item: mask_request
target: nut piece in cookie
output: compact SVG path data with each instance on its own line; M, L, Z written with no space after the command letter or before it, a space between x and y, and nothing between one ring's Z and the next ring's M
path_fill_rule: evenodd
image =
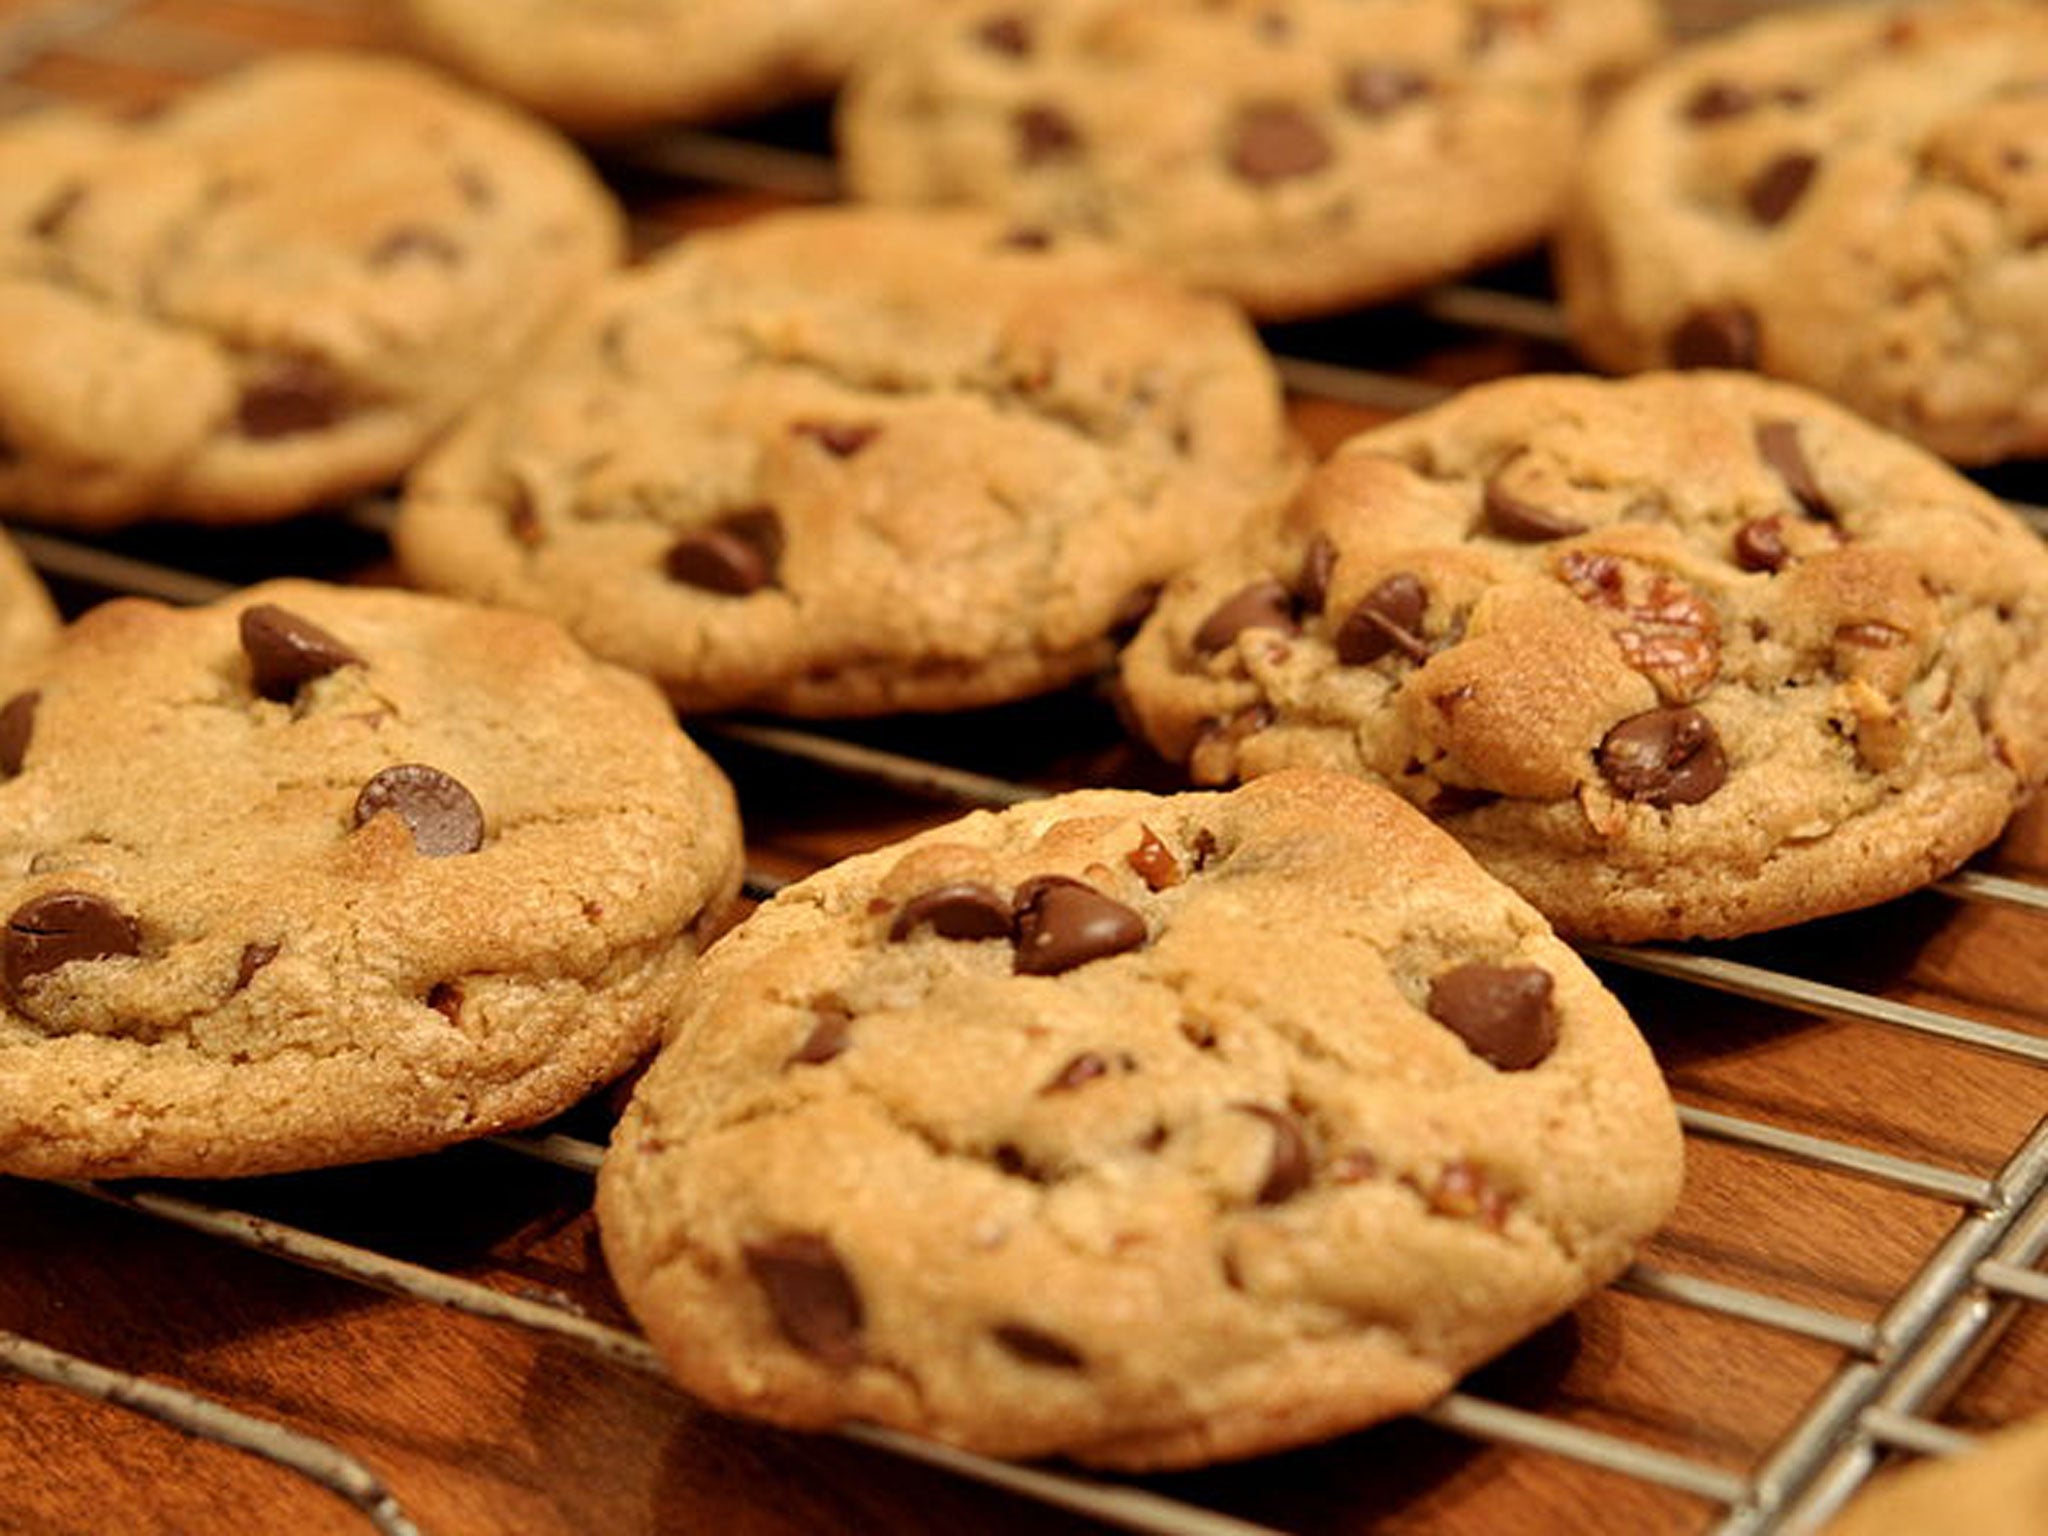
M1272 366L1243 316L1089 240L1018 241L1009 225L978 213L839 208L784 213L692 238L618 279L533 368L467 421L411 480L395 539L407 572L422 585L555 617L598 653L653 676L690 712L748 707L810 716L965 708L1041 692L1107 667L1135 608L1175 570L1287 496L1301 470Z
M1131 1469L1176 1467L1276 1450L1412 1410L1618 1272L1676 1199L1681 1154L1674 1114L1654 1064L1621 1008L1532 910L1399 799L1348 776L1288 771L1224 795L1086 791L966 819L826 869L771 899L708 955L618 1131L598 1182L601 1235L619 1288L682 1385L715 1406L805 1428L866 1419L1004 1457L1053 1455Z
M1955 0L1951 3L1802 5L1696 42L1655 65L1621 94L1593 132L1557 243L1557 275L1571 333L1588 360L1616 372L1678 367L1749 368L1808 386L1959 463L1982 463L2048 453L2048 272L2039 254L2048 234L2048 12L2023 0Z
M1696 372L1611 381L1532 377L1476 388L1441 407L1352 439L1316 472L1292 506L1174 580L1122 657L1129 718L1197 783L1223 785L1291 765L1341 768L1395 787L1572 935L1617 940L1737 935L1878 902L1940 877L1991 841L2048 770L2048 551L2008 509L1923 451L1802 390L1735 373Z
M741 845L731 790L646 681L593 660L547 622L408 593L277 581L189 611L131 599L102 604L67 629L26 689L0 705L0 1172L52 1178L234 1176L406 1155L546 1117L619 1074L648 1049L699 952L731 917Z

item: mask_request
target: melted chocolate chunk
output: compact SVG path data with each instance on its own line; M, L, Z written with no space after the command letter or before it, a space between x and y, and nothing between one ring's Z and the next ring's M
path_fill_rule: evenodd
M1118 604L1111 617L1109 634L1126 640L1138 630L1156 607L1163 587L1158 583L1148 583L1127 594Z
M55 889L29 899L12 913L0 943L0 977L10 998L19 1000L28 981L73 962L134 955L140 952L140 929L135 920L96 893Z
M443 981L432 985L425 999L426 1005L443 1016L450 1024L460 1024L464 998L463 988L459 982Z
M239 617L240 643L249 660L255 691L264 699L289 703L301 685L345 666L363 664L363 658L339 640L310 621L274 604L257 604L243 610Z
M1232 1106L1265 1122L1272 1130L1272 1144L1267 1168L1255 1197L1256 1203L1266 1205L1282 1203L1308 1187L1313 1177L1313 1158L1300 1121L1291 1112L1256 1103L1238 1103Z
M786 1060L785 1065L823 1065L844 1053L851 1043L852 1014L843 1004L827 1000L813 1005L813 1026L805 1038Z
M88 188L81 182L65 182L38 210L29 222L28 231L34 238L52 240L60 236L68 222L85 202Z
M760 1288L783 1336L795 1347L833 1368L847 1368L862 1360L863 1303L854 1282L833 1245L822 1234L794 1233L761 1242L742 1245L742 1257L750 1274Z
M1505 538L1526 542L1543 542L1567 537L1586 531L1586 524L1515 495L1504 488L1498 473L1487 481L1483 494L1483 506L1486 522L1491 531Z
M11 778L21 772L32 739L35 713L40 699L40 691L30 690L14 695L0 709L0 774Z
M835 457L846 458L858 453L879 435L882 427L872 422L838 422L820 421L798 421L790 427L793 432L816 442Z
M1334 156L1328 137L1311 116L1299 107L1289 102L1263 102L1246 105L1238 114L1227 155L1228 165L1239 177L1255 185L1264 185L1312 174L1327 165Z
M1016 970L1019 974L1057 975L1092 961L1138 948L1147 941L1147 928L1138 913L1080 881L1061 876L1040 876L1021 885L1016 895Z
M1044 228L1027 226L1019 226L1007 230L998 243L1005 249L1027 252L1042 252L1051 248L1054 242L1053 234Z
M1722 304L1695 309L1682 320L1672 334L1669 344L1671 364L1678 368L1754 368L1759 355L1760 333L1754 313L1739 304Z
M1688 99L1683 109L1685 119L1695 123L1710 123L1746 114L1757 107L1760 99L1751 88L1737 83L1716 80L1707 82L1698 87Z
M1427 606L1427 591L1413 573L1400 572L1381 582L1355 607L1336 634L1335 647L1340 663L1363 666L1397 649L1413 661L1426 660L1430 652L1419 631Z
M1678 707L1653 709L1620 722L1608 732L1596 752L1599 769L1618 795L1659 808L1700 803L1716 792L1724 783L1728 772L1725 754L1712 724L1696 708Z
M1735 561L1744 569L1755 572L1775 572L1788 563L1791 557L1785 538L1783 519L1775 515L1746 522L1737 530L1734 542Z
M1780 477L1801 507L1812 516L1831 521L1836 516L1832 505L1820 487L1801 444L1799 424L1788 420L1773 420L1759 423L1754 433L1758 454Z
M1267 578L1249 584L1222 602L1203 622L1193 637L1192 644L1199 654L1212 654L1225 648L1245 629L1278 629L1292 635L1296 630L1292 596L1279 581Z
M1551 1004L1554 981L1546 971L1529 965L1497 966L1476 963L1459 966L1436 977L1430 985L1427 1012L1459 1037L1475 1054L1503 1072L1525 1070L1544 1062L1556 1045L1557 1023Z
M348 398L345 383L327 364L313 357L291 356L271 359L256 376L244 385L237 406L237 426L245 438L268 440L320 430L332 426L347 414Z
M1327 535L1319 532L1312 537L1304 553L1303 561L1295 579L1294 592L1300 611L1304 613L1319 613L1324 609L1337 558L1336 546Z
M360 827L380 813L392 812L408 827L417 851L425 857L444 857L472 853L483 845L484 823L480 806L468 789L448 774L424 764L400 764L381 770L362 787L353 807L353 826Z
M1386 63L1363 63L1352 67L1343 78L1342 95L1346 105L1365 117L1376 118L1388 115L1405 105L1429 94L1433 86L1427 76L1410 68Z
M1027 19L1017 14L1005 13L984 20L974 31L978 42L991 51L1011 57L1026 57L1031 52L1033 41Z
M993 1328L992 1334L1000 1345L1015 1357L1029 1364L1057 1369L1075 1370L1084 1368L1085 1360L1081 1353L1068 1343L1046 1332L1020 1324L1004 1324Z
M665 569L669 577L683 584L729 596L746 596L776 583L784 541L780 519L771 508L759 507L736 513L707 528L684 535L671 546L665 557Z
M1012 907L999 893L986 885L970 882L949 882L921 893L902 906L889 930L890 941L905 941L919 926L928 926L935 935L946 939L969 940L1010 937L1013 930Z
M1031 104L1018 109L1012 117L1017 159L1023 166L1033 166L1074 156L1081 149L1081 139L1077 128L1067 116L1055 108L1044 104Z
M1156 892L1180 884L1183 877L1179 862L1163 841L1148 827L1142 827L1140 843L1127 855L1127 862L1133 871L1139 875L1149 890Z
M1802 151L1780 155L1755 176L1745 189L1745 202L1752 216L1764 226L1774 226L1782 222L1794 209L1807 191L1819 164L1817 157Z
M245 989L262 969L274 961L280 952L280 945L275 942L252 942L245 945L239 957L233 991L238 992Z

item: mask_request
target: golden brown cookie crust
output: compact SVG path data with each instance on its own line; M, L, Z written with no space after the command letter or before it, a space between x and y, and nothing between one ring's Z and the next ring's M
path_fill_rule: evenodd
M1161 1468L1254 1454L1408 1412L1617 1272L1677 1197L1680 1141L1663 1083L1627 1016L1533 912L1394 797L1350 778L1290 772L1224 796L1088 791L965 820L836 866L779 894L707 957L666 1050L639 1086L600 1175L598 1208L607 1255L622 1292L682 1385L717 1406L807 1428L864 1418L1002 1456L1064 1455L1108 1467Z

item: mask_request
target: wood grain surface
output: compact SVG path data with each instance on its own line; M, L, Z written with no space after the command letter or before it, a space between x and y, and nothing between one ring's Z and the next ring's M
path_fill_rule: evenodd
M344 1448L373 1470L430 1536L568 1536L572 1533L1047 1532L1100 1529L1094 1522L838 1438L788 1436L714 1416L645 1374L524 1329L373 1292L56 1188L0 1179L0 1330L195 1393ZM2041 1067L1885 1025L1797 1014L1608 966L1685 1104L1993 1181L2048 1108ZM1595 1298L1470 1381L1469 1393L1751 1478L1858 1352L1658 1297L1616 1291ZM1710 1531L1730 1513L1722 1503L1548 1454L1405 1421L1289 1456L1125 1485L1301 1533L1649 1533ZM415 1162L182 1191L625 1326L594 1244L587 1177L483 1145ZM0 1373L0 1534L366 1533L362 1515L290 1472L77 1394ZM1682 1207L1646 1257L1653 1266L1875 1325L1968 1213L1963 1205L1695 1135ZM0 109L60 98L134 108L271 48L381 41L375 6L342 0L0 0ZM1703 951L2048 1037L2048 918L1928 893L1866 913ZM1148 781L1101 696L1089 689L970 716L845 728L844 738L1040 785ZM943 818L951 809L712 736L741 789L756 871L784 877ZM1276 347L1444 384L1569 362L1555 347L1455 322L1421 304L1275 334ZM384 550L373 528L329 519L231 535L145 529L107 542L109 549L235 582L282 570L375 575ZM1972 1432L2048 1407L2048 1331L2037 1311L2019 1311L1947 1404L1944 1422ZM694 225L750 216L778 197L612 167L648 248ZM1293 404L1300 429L1324 449L1385 413L1304 392ZM2025 815L1986 868L2048 878L2048 811ZM1672 10L1687 31L1772 8L1761 0L1697 0ZM803 148L819 139L815 116L765 129ZM1542 297L1541 269L1525 265L1497 282ZM105 594L89 577L59 584L74 609ZM577 1134L603 1137L602 1101L570 1117ZM1999 488L2040 497L2020 473Z

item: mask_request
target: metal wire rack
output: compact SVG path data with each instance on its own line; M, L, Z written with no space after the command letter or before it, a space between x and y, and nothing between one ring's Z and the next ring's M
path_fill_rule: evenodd
M1636 1264L1615 1289L1650 1305L1683 1308L1761 1337L1803 1341L1833 1354L1823 1385L1772 1436L1766 1454L1742 1464L1467 1390L1451 1393L1422 1417L1467 1440L1575 1462L1687 1496L1705 1511L1696 1527L1726 1536L1809 1530L1841 1506L1888 1453L1947 1454L1971 1442L1937 1417L2025 1312L2048 1303L2048 1275L2036 1268L2048 1243L2048 1119L2006 1144L1988 1174L1691 1102L1680 1109L1689 1141L1760 1161L1769 1178L1796 1167L1938 1204L1941 1235L1904 1283L1887 1290L1870 1316L1652 1261ZM2015 1010L1924 1006L1806 971L1797 944L1772 950L1587 947L1587 956L1620 986L1646 985L1659 1005L1712 1013L1721 998L1971 1052L1995 1067L1997 1092L2048 1105L2036 1070L2048 1064L2047 1007L2022 1008L2010 1023L1975 1016ZM72 1195L386 1293L566 1342L620 1372L661 1374L652 1350L638 1335L594 1318L568 1296L518 1293L196 1195L190 1187L63 1185ZM270 44L270 14L313 33L347 16L347 0L244 0L235 15L259 18L244 36L202 7L194 23L145 0L71 0L0 15L0 108L31 104L48 94L22 80L38 61L144 62L174 77L206 75ZM346 1499L371 1529L397 1536L421 1529L379 1475L344 1448L183 1388L97 1365L17 1333L0 1331L0 1369L149 1416L185 1432L265 1459ZM920 737L911 752L872 732L729 720L697 728L717 751L937 804L1003 806L1046 792L1045 785L986 774ZM1178 1536L1252 1536L1280 1529L1152 1487L999 1463L886 1430L853 1424L841 1433L882 1453L912 1459L1119 1527ZM788 199L831 196L831 164L817 153L764 139L688 132L653 137L619 151L639 172ZM236 584L142 548L22 531L17 536L37 565L80 597L133 592L175 602L208 601ZM1480 343L1556 348L1564 336L1556 308L1540 293L1482 283L1441 288L1410 306L1419 323ZM1294 392L1396 414L1440 399L1447 385L1409 372L1370 372L1312 355L1287 356L1282 369ZM2048 882L1975 868L1945 879L1926 900L2032 922L2048 911ZM603 1149L588 1135L549 1130L498 1138L477 1154L513 1165L538 1162L582 1177L595 1171ZM346 514L364 549L375 550L388 509L370 502ZM750 895L765 896L782 881L764 869L749 876ZM1760 2L1712 6L1716 19L1770 8Z

